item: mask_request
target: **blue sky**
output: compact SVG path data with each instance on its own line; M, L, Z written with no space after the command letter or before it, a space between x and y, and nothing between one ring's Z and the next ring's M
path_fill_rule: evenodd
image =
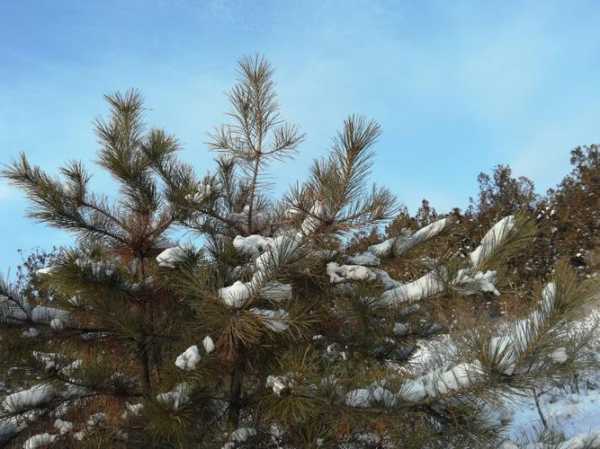
M568 170L569 149L577 145L600 141L600 6L597 2L509 1L301 1L159 0L131 1L26 0L0 2L0 163L8 163L21 151L54 174L63 162L79 158L93 170L97 145L91 121L107 112L101 95L135 86L143 91L146 100L148 124L174 132L185 146L181 156L202 171L212 168L211 157L204 143L210 130L223 121L227 105L224 93L235 80L235 62L240 56L261 52L274 64L283 115L308 134L295 163L273 168L277 191L306 174L311 160L324 154L346 115L357 112L380 121L385 131L377 146L374 180L391 188L413 211L424 196L439 209L468 205L468 198L476 192L476 174L500 163L510 163L516 174L531 177L541 192L557 183ZM26 202L21 194L0 180L0 273L19 263L18 249L46 248L71 242L68 235L25 218ZM111 179L98 171L93 184L98 191L115 192Z

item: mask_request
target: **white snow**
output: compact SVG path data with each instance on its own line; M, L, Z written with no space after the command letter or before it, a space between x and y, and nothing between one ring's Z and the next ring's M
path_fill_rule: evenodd
M86 421L87 426L91 428L99 425L103 423L107 420L107 416L106 414L102 412L98 412L89 416L87 422Z
M227 306L235 308L242 307L251 296L252 296L253 286L252 282L248 282L244 283L240 281L235 281L232 285L219 289L219 296Z
M263 276L267 276L279 266L291 258L303 241L304 236L300 233L289 232L273 238L272 244L267 251L264 252L255 259L255 266L258 272L262 272Z
M376 274L377 281L381 282L384 286L384 290L389 290L398 287L402 285L402 283L393 279L386 271L379 269L375 269L373 270Z
M387 407L392 407L396 404L397 400L396 396L389 390L380 386L376 386L371 393L374 401L383 405Z
M19 321L23 321L28 319L28 313L31 308L27 302L19 305L9 300L9 298L5 296L0 295L0 318L9 320L11 319Z
M368 251L378 257L386 257L391 255L400 256L404 254L417 245L438 235L452 223L453 218L445 218L436 221L420 229L413 234L403 235L388 239L380 243L369 246Z
M480 245L470 254L470 259L473 267L477 268L487 260L494 252L497 247L504 241L516 224L514 216L511 215L503 218L494 225L485 235L482 240Z
M416 302L443 292L446 288L445 284L440 278L440 272L436 271L431 271L415 281L400 285L392 289L385 291L382 296L382 303L386 305L390 306L407 302Z
M487 292L492 293L496 296L500 296L500 293L495 286L496 278L496 272L491 270L484 272L479 271L474 273L469 269L460 269L453 283L453 284L459 288L462 293L468 295L480 292Z
M44 369L48 371L56 368L61 358L59 354L33 351L32 356L33 354L34 359L43 364L44 364Z
M78 258L76 261L77 266L82 268L91 270L94 276L111 276L115 271L117 267L117 261L97 260L92 260L85 258Z
M415 302L432 297L445 291L447 285L459 290L464 294L473 294L479 292L488 292L498 295L500 294L494 285L496 277L496 271L477 272L473 273L471 269L460 269L455 279L450 282L443 282L447 272L443 266L438 269L431 271L414 281L403 284L397 282L390 278L388 274L380 270L376 275L384 282L384 286L390 286L395 285L395 287L388 289L383 293L381 298L383 304L390 306L406 303Z
M266 251L259 255L254 261L255 271L250 282L235 281L232 285L219 289L219 296L227 306L237 308L242 307L256 292L260 292L277 270L280 265L285 263L295 252L302 242L303 237L301 233L287 233L274 238Z
M71 422L62 420L63 419L56 419L54 423L54 427L58 430L61 435L71 432L73 428L73 424Z
M266 387L271 388L275 395L280 396L283 391L284 391L293 384L287 376L277 376L269 375L266 380Z
M50 327L54 330L63 330L65 326L65 325L64 321L58 318L53 318L50 323Z
M183 370L193 370L200 361L201 357L197 345L192 345L188 349L178 356L174 364L179 368Z
M48 275L55 271L56 271L57 267L55 266L50 266L48 267L41 268L37 270L36 269L36 274L39 275Z
M290 284L286 284L274 281L268 283L260 290L261 297L270 301L277 302L286 301L292 299L292 287Z
M257 433L255 429L253 428L240 428L236 430L230 435L230 440L237 442L243 442L247 440L249 438L256 435Z
M82 441L85 437L87 433L84 429L80 431L73 434L73 437L75 440Z
M56 395L54 388L48 384L38 384L28 389L8 395L2 403L2 408L11 413L19 413L29 409L41 407L51 401Z
M380 259L372 252L364 252L359 254L352 256L347 257L346 259L349 264L353 265L372 266L376 266L380 265Z
M30 328L22 332L22 336L28 338L35 338L35 337L39 336L40 332L35 328L31 327Z
M232 432L229 437L229 441L221 448L224 449L233 449L240 446L240 445L248 440L248 439L257 435L256 429L248 427L242 427L244 428L239 428Z
M382 405L385 407L393 407L397 402L397 397L389 390L374 382L369 388L362 388L353 390L347 393L345 399L346 406L357 408L366 408L376 404Z
M281 309L277 310L264 309L256 308L251 308L250 311L257 315L261 317L263 323L266 327L274 332L282 332L288 329L289 325L287 319L288 321L288 313L284 310Z
M257 257L268 249L273 246L273 239L268 237L264 237L261 235L254 234L246 237L239 235L235 237L233 241L233 245L237 251L242 254L254 256L255 258Z
M250 211L249 205L245 205L242 210L242 212L233 212L229 214L227 218L231 221L234 222L245 231L248 231L248 218ZM264 227L267 222L269 218L267 214L254 209L252 217L252 229L260 229Z
M426 398L427 395L424 383L417 379L411 379L404 382L400 390L399 395L403 400L411 402L417 402L421 401Z
M505 331L504 335L493 338L490 343L490 354L495 360L499 369L508 374L512 374L515 368L519 354L525 352L528 348L530 339L535 338L544 322L554 306L555 301L556 285L551 282L544 287L540 307L532 312L528 317L512 323ZM557 353L553 355L554 362L561 363L566 362L567 355L564 348L560 348Z
M8 440L14 436L19 430L17 419L14 417L9 418L0 419L0 444Z
M395 238L390 238L380 243L369 246L368 251L378 257L385 257L390 255L392 251L394 244Z
M465 294L473 294L479 292L488 292L498 296L500 293L495 286L496 276L496 271L477 271L478 267L495 251L496 247L504 241L515 224L514 216L507 216L494 225L486 234L478 248L471 253L470 258L472 266L460 270L454 279L444 279L448 276L446 267L440 267L431 271L420 278L408 283L401 283L394 280L383 270L374 270L377 279L384 284L385 291L382 296L382 303L389 306L419 301L442 293L449 286L460 291ZM419 243L433 237L441 232L448 226L452 219L446 218L435 222L408 236L400 236L369 247L369 251L377 256L386 256L392 252L396 255L401 255ZM331 282L342 282L346 275L340 269L339 265L332 263L327 266Z
M464 363L458 364L451 368L446 370L440 369L434 369L416 378L407 380L403 384L398 395L404 400L414 402L418 402L428 398L434 398L459 389L467 388L482 379L482 373L481 364L477 361L470 363Z
M188 402L191 388L189 384L185 383L180 383L172 390L168 392L159 394L155 397L158 401L170 407L174 410L178 410L180 406L181 406Z
M580 393L569 393L561 392L555 389L549 393L541 395L539 399L541 409L550 429L561 432L568 439L558 448L585 448L580 442L590 438L598 438L597 446L591 447L600 447L600 391L588 389L582 385ZM509 410L511 414L511 422L506 434L511 440L516 441L525 438L529 440L535 440L534 429L543 426L533 398L528 398L509 404Z
M440 395L446 394L451 391L469 387L481 379L481 364L477 361L473 363L462 363L455 366L449 370L440 373L436 373L431 376L427 376L426 389L428 396L433 397Z
M494 337L490 340L489 351L490 358L494 361L496 368L505 374L512 375L515 369L517 361L517 354L513 346L511 335L504 335L502 336Z
M121 415L122 419L126 419L130 416L139 416L142 411L144 407L144 403L140 403L132 404L126 401L125 406L126 410Z
M157 263L161 267L170 268L174 268L176 263L181 262L186 257L186 252L184 248L178 246L169 248L161 252L156 258Z
M43 306L37 306L32 309L31 315L31 319L35 322L46 322L51 323L54 319L64 322L68 321L69 317L69 312L61 309L51 307Z
M57 435L52 435L48 433L41 434L35 435L29 438L25 441L23 445L23 449L36 449L40 447L49 445L55 442Z
M219 296L227 306L237 308L242 307L254 293L259 292L270 280L279 267L292 257L302 243L305 237L313 232L319 226L321 221L318 217L324 217L325 209L321 202L317 202L311 209L311 216L307 217L302 224L302 232L287 231L273 238L268 238L258 235L254 235L246 237L238 236L234 239L234 244L239 251L257 255L254 261L255 271L250 282L244 283L238 280L231 285L219 289Z
M347 393L345 402L347 406L358 408L365 408L370 406L371 402L371 393L369 389L364 388L362 389L356 389L351 391Z
M406 324L400 322L396 322L394 325L393 330L394 335L399 336L397 337L405 336L409 331L409 326Z
M202 202L211 195L212 191L212 186L208 183L203 183L198 185L197 192L193 194L186 195L186 200L191 201L198 203Z
M209 336L205 336L203 340L202 339L202 344L204 349L207 354L211 353L215 349L215 345L212 338Z
M402 236L395 238L393 246L393 254L397 257L404 254L417 245L430 239L436 236L446 229L453 220L450 218L445 218L436 221L420 229L413 234L407 237Z
M329 275L331 283L339 283L349 281L372 281L376 279L376 275L373 271L366 267L358 265L340 265L334 262L327 263L327 274Z
M568 360L568 356L566 350L566 348L562 347L561 347L552 352L550 355L554 362L559 363L564 363Z
M301 228L302 232L306 235L312 234L321 225L322 221L327 216L326 209L321 201L316 201L312 207L309 214L302 223Z

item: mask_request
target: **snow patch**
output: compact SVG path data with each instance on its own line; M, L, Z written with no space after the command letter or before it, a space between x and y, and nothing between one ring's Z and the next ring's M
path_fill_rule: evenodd
M370 252L365 252L352 256L347 257L346 259L348 263L353 265L372 266L376 266L380 265L380 259L374 253Z
M35 449L52 444L56 441L57 437L56 435L52 435L48 433L35 435L29 438L25 441L23 445L23 449Z
M263 324L269 329L274 332L282 332L288 329L289 326L288 321L288 313L284 310L280 309L278 310L274 310L255 308L249 310L258 316L261 317Z
M193 370L200 361L201 357L197 345L192 345L188 349L178 356L174 364L179 368L183 370Z
M470 255L470 259L473 267L478 267L483 263L493 254L496 249L506 238L514 227L516 223L515 217L511 215L503 218L494 225L484 236L480 244Z
M54 427L58 430L61 435L71 432L73 428L73 424L71 422L62 420L63 419L56 419L54 422Z
M178 246L169 248L161 252L156 258L159 267L171 268L175 268L175 264L185 259L186 253L185 249Z
M242 254L257 257L268 249L273 246L273 239L268 237L264 237L261 235L254 234L246 237L239 235L234 238L233 245L238 252Z
M277 302L286 301L292 299L292 287L290 284L286 284L274 281L266 284L261 290L261 297L270 301Z
M225 287L219 289L219 296L227 306L236 308L242 307L251 296L252 296L253 286L252 282L248 282L244 283L240 281L235 281L231 286Z
M330 282L335 284L348 281L372 281L376 279L376 274L371 270L369 268L358 265L340 265L334 262L327 263L327 273L330 278Z
M215 347L213 340L210 336L205 336L202 342L203 347L206 353L209 354L214 351Z
M34 408L40 407L50 402L55 397L56 393L53 387L48 384L37 384L29 389L18 392L7 396L2 403L2 408L11 413L19 413Z
M156 397L157 400L163 404L170 407L174 410L178 410L180 406L183 405L189 401L189 395L191 391L190 385L186 383L182 383L177 385L174 389L168 392L159 394Z

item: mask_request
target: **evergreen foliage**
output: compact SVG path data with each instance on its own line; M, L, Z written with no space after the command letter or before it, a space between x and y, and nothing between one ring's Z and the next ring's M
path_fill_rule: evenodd
M215 129L208 146L218 155L216 172L200 176L177 156L178 140L162 130L144 127L142 98L136 90L106 96L111 116L94 124L101 147L97 163L119 183L119 197L114 201L89 191L90 175L79 162L70 162L55 179L23 156L3 170L3 176L26 192L32 203L31 218L77 234L78 246L59 252L46 269L36 272L44 287L44 295L3 283L0 287L1 361L9 376L23 378L23 390L4 397L0 407L0 445L49 444L65 447L160 448L431 448L490 447L499 442L502 426L493 415L501 400L511 394L526 394L546 382L559 382L590 363L584 350L592 332L572 328L597 290L593 279L580 283L566 264L559 264L546 285L539 285L529 308L517 320L479 316L474 322L460 315L447 340L434 337L445 327L436 320L435 305L451 312L460 301L486 302L510 288L505 268L535 236L535 221L523 210L496 217L474 248L463 252L449 236L462 221L457 213L441 217L425 201L411 231L402 227L380 242L372 232L368 246L351 240L353 233L372 229L403 212L388 189L367 185L380 125L357 115L347 117L327 156L313 163L307 182L293 186L280 201L269 196L266 169L293 157L304 137L297 128L281 119L270 65L258 56L240 61L238 82L229 93L231 122ZM195 232L202 247L178 247L169 240L172 232L181 228ZM492 207L497 192L487 187L482 207ZM411 269L406 278L397 261Z

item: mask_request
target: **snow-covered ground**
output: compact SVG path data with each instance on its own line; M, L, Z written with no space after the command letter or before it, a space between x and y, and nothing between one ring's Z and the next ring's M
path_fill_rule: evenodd
M540 408L548 425L548 429L561 434L567 439L581 435L600 431L600 373L593 376L581 377L579 383L579 392L574 391L570 388L561 390L555 388L539 396ZM526 440L530 441L535 440L537 432L544 428L533 398L521 399L511 404L512 422L507 432L507 437L513 441Z
M566 440L559 449L589 449L600 448L600 371L595 371L579 373L577 381L559 388L554 387L542 392L538 396L539 407L547 425L546 430L563 436ZM511 423L506 433L508 440L522 443L525 448L545 448L545 446L528 446L524 443L536 441L540 431L544 430L544 426L533 397L515 400L507 405L511 416ZM596 329L595 337L591 343L591 356L600 362L600 333ZM579 322L579 326L586 327L596 320L599 308L595 306L590 312L588 318Z

